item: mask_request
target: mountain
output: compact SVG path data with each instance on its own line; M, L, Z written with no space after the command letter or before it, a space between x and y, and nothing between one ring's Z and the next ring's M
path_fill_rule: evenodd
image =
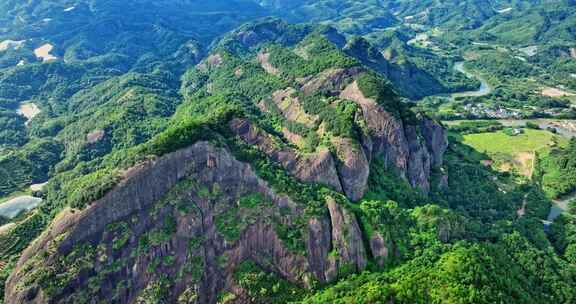
M464 1L309 1L192 0L8 1L0 3L0 287L3 303L567 303L576 300L576 222L568 210L553 220L553 199L563 199L574 190L571 156L576 144L533 123L508 129L494 121L439 122L431 117L441 111L506 102L531 107L531 111L561 107L569 111L569 101L540 98L532 82L564 80L568 85L574 62L569 34L571 1L468 0ZM522 148L488 139L481 144L502 152L477 151L470 145L468 135L488 135L539 147L521 155L531 174L522 175L507 163L509 150ZM477 89L480 82L494 86L487 96L452 97L445 94ZM549 21L537 37L515 28L541 19ZM562 120L563 130L571 124Z
M214 303L222 292L232 293L239 298L247 297L251 290L240 291L234 272L249 260L290 282L289 286L310 286L311 282L331 283L344 271L360 271L366 268L370 255L384 264L388 257L386 245L393 241L375 232L367 248L351 202L361 199L367 191L370 169L375 163L396 170L398 177L425 193L431 190L431 170L442 165L442 157L447 145L442 127L426 117L420 117L406 109L382 79L339 50L326 36L314 30L305 36L297 29L273 20L242 28L230 34L206 60L188 70L183 79L184 102L175 115L184 119L136 149L142 158L156 155L155 160L140 162L123 169L116 167L112 184L105 185L109 192L101 191L99 181L77 194L85 202L72 201L77 210L64 209L49 225L48 229L24 252L6 286L7 303L43 301L76 303L97 298L105 302L162 301L175 302L179 297L196 298L203 303ZM179 277L178 283L168 280L174 276ZM96 185L98 193L89 193Z

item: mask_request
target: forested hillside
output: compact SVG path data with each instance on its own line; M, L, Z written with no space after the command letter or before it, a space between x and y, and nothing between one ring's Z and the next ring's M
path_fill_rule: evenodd
M576 188L574 156L576 131L573 89L576 77L573 0L364 1L198 0L97 0L7 1L0 3L0 293L3 303L505 303L574 303L576 299L576 226L570 200Z

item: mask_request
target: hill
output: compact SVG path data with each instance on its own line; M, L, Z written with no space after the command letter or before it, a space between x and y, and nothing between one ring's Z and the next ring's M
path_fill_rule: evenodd
M551 39L572 20L558 15L541 36L543 47L530 57L522 36L498 25L531 21L535 11L569 9L573 2L496 0L436 1L267 1L219 0L206 3L197 0L57 1L4 1L0 6L0 198L25 196L40 204L35 209L0 218L0 291L4 303L506 303L572 303L576 298L575 221L568 212L543 226L551 210L550 199L573 190L571 157L575 143L547 149L557 136L545 131L528 131L511 148L491 122L469 123L448 130L428 114L438 115L438 106L460 115L475 107L514 107L539 112L558 109L569 115L569 103L528 87L541 79L549 86L571 72L570 44ZM534 158L534 179L496 170L486 164L496 150L512 154L525 149L551 152ZM481 75L493 88L489 95L452 98L445 94L478 88L478 81L468 75Z

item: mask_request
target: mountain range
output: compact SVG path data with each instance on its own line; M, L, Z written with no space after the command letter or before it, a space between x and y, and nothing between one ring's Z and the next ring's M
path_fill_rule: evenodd
M554 185L565 176L559 196L573 189L570 155L573 143L561 152L555 150L531 180L487 165L486 153L463 144L462 135L434 118L434 111L423 110L420 101L478 88L480 81L454 68L470 58L469 44L522 48L545 44L547 52L529 58L544 71L549 67L540 56L556 64L569 62L562 73L571 73L576 3L568 0L365 1L137 0L36 0L27 2L7 0L0 4L0 199L29 196L43 199L37 208L24 209L15 217L0 216L0 290L5 303L573 303L576 298L576 225L568 215L545 227ZM473 65L479 70L492 68L477 58ZM437 47L420 47L424 40Z

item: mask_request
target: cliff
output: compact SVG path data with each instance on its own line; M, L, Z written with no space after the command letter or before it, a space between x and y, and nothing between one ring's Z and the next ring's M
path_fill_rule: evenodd
M418 116L416 123L408 122L388 111L374 99L366 97L358 85L357 76L367 72L360 68L332 69L302 83L299 89L302 94L307 95L320 91L337 96L342 100L354 101L361 108L361 116L356 119L366 125L367 130L358 143L355 139L338 136L330 136L330 141L333 151L332 155L325 150L304 154L292 148L282 148L275 143L272 135L260 130L247 120L232 122L231 127L232 131L247 143L256 147L280 164L294 176L302 181L322 183L344 193L352 202L361 199L366 191L371 162L375 158L383 159L387 167L393 170L412 185L427 194L430 189L430 177L432 168L442 167L442 157L448 146L445 130L436 122L424 116ZM286 120L312 126L317 119L306 114L299 103L296 90L290 89L282 92L275 92L273 100ZM261 108L266 112L271 112L270 108ZM323 136L323 131L318 129L319 136Z
M114 303L132 303L147 296L147 290L162 280L163 276L180 278L167 286L165 301L172 302L186 296L188 303L216 303L218 294L225 290L238 290L234 278L234 271L242 261L252 260L285 280L304 286L314 281L327 282L334 280L344 265L359 270L366 268L367 256L362 241L362 236L355 216L329 196L323 216L304 216L303 207L286 196L275 193L263 180L257 177L248 164L237 161L226 149L216 147L206 142L200 142L190 147L133 168L128 172L120 185L85 210L65 211L52 223L49 229L24 252L6 286L6 303L79 303L83 298ZM278 232L281 226L296 230L302 225L302 251L287 248L285 239ZM97 282L99 287L95 290L91 287Z

